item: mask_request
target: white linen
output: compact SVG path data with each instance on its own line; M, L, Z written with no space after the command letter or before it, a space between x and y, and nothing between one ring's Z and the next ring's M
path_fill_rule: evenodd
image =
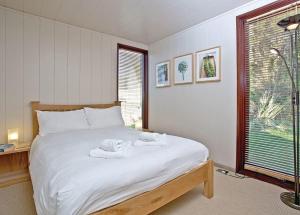
M157 141L159 139L160 135L159 133L143 132L142 131L139 135L139 139L143 141Z
M134 142L138 139L139 132L134 130L123 127L111 127L111 128L74 131L62 133L50 134L43 137L39 136L36 138L32 146L30 156L30 171L34 192L34 199L38 215L50 215L87 214L113 205L142 193L153 189L198 166L203 162L207 160L208 155L208 151L206 147L200 143L188 139L167 135L169 144L162 146L133 147L132 153L131 157L119 159L111 159L91 158L89 155L90 150L96 147L101 139L117 138Z
M62 132L72 130L74 130L89 129L89 125L85 115L85 113L83 109L79 110L71 111L57 112L59 111L37 111L37 115L39 126L39 135L44 136L47 134L52 133Z
M146 141L145 139L141 140L140 137L142 135L139 135L139 139L134 142L134 145L137 146L162 146L168 144L167 139L167 135L165 134L158 134L155 138L155 139L146 138L148 139Z
M121 150L112 152L110 151L106 151L100 148L95 148L97 149L92 149L90 152L90 156L96 158L113 159L118 159L125 158L130 156L130 152L129 148L125 148Z
M98 148L103 150L106 151L111 152L115 152L123 150L127 148L131 145L131 141L127 141L116 139L105 139L99 144Z
M124 123L121 112L121 107L119 106L114 106L110 108L99 109L95 108L90 108L88 107L84 108L87 120L90 126L90 128L104 128L114 126L122 126L125 124Z

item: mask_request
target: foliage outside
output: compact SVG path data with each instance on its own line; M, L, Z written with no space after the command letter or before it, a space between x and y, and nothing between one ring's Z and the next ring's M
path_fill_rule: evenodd
M255 165L278 171L289 174L293 174L293 166L292 151L293 149L292 136L291 94L291 83L283 61L279 58L271 55L270 48L277 48L286 58L289 63L290 59L289 35L276 25L278 21L286 16L286 14L282 14L275 17L267 19L263 19L249 24L249 62L249 115L248 156L246 162Z

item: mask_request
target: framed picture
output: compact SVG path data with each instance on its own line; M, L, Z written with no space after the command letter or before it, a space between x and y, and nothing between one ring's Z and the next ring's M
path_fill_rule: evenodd
M182 84L193 83L193 54L186 54L188 55L179 56L174 58L174 84Z
M197 52L196 55L196 73L195 71L196 77L196 82L201 82L220 81L221 79L220 75L221 57L221 48L219 47L215 47L213 48Z
M170 61L164 61L166 62L158 63L156 66L156 87L165 87L170 86Z

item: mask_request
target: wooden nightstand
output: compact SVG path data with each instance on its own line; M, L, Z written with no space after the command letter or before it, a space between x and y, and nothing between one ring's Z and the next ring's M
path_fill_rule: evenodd
M0 188L3 187L30 180L29 171L28 172L29 159L30 143L20 143L14 150L5 152L0 152Z

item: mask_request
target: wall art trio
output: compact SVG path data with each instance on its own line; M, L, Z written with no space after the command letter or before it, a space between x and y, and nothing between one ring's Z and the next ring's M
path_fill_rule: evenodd
M196 83L205 82L212 82L221 80L221 47L216 47L200 51L199 51L194 54L193 53L179 56L174 58L172 63L173 71L173 81L174 85L185 84L190 84L194 83L194 79ZM164 87L171 86L171 64L170 60L159 63L155 65L156 74L156 87ZM195 57L195 62L193 61Z

